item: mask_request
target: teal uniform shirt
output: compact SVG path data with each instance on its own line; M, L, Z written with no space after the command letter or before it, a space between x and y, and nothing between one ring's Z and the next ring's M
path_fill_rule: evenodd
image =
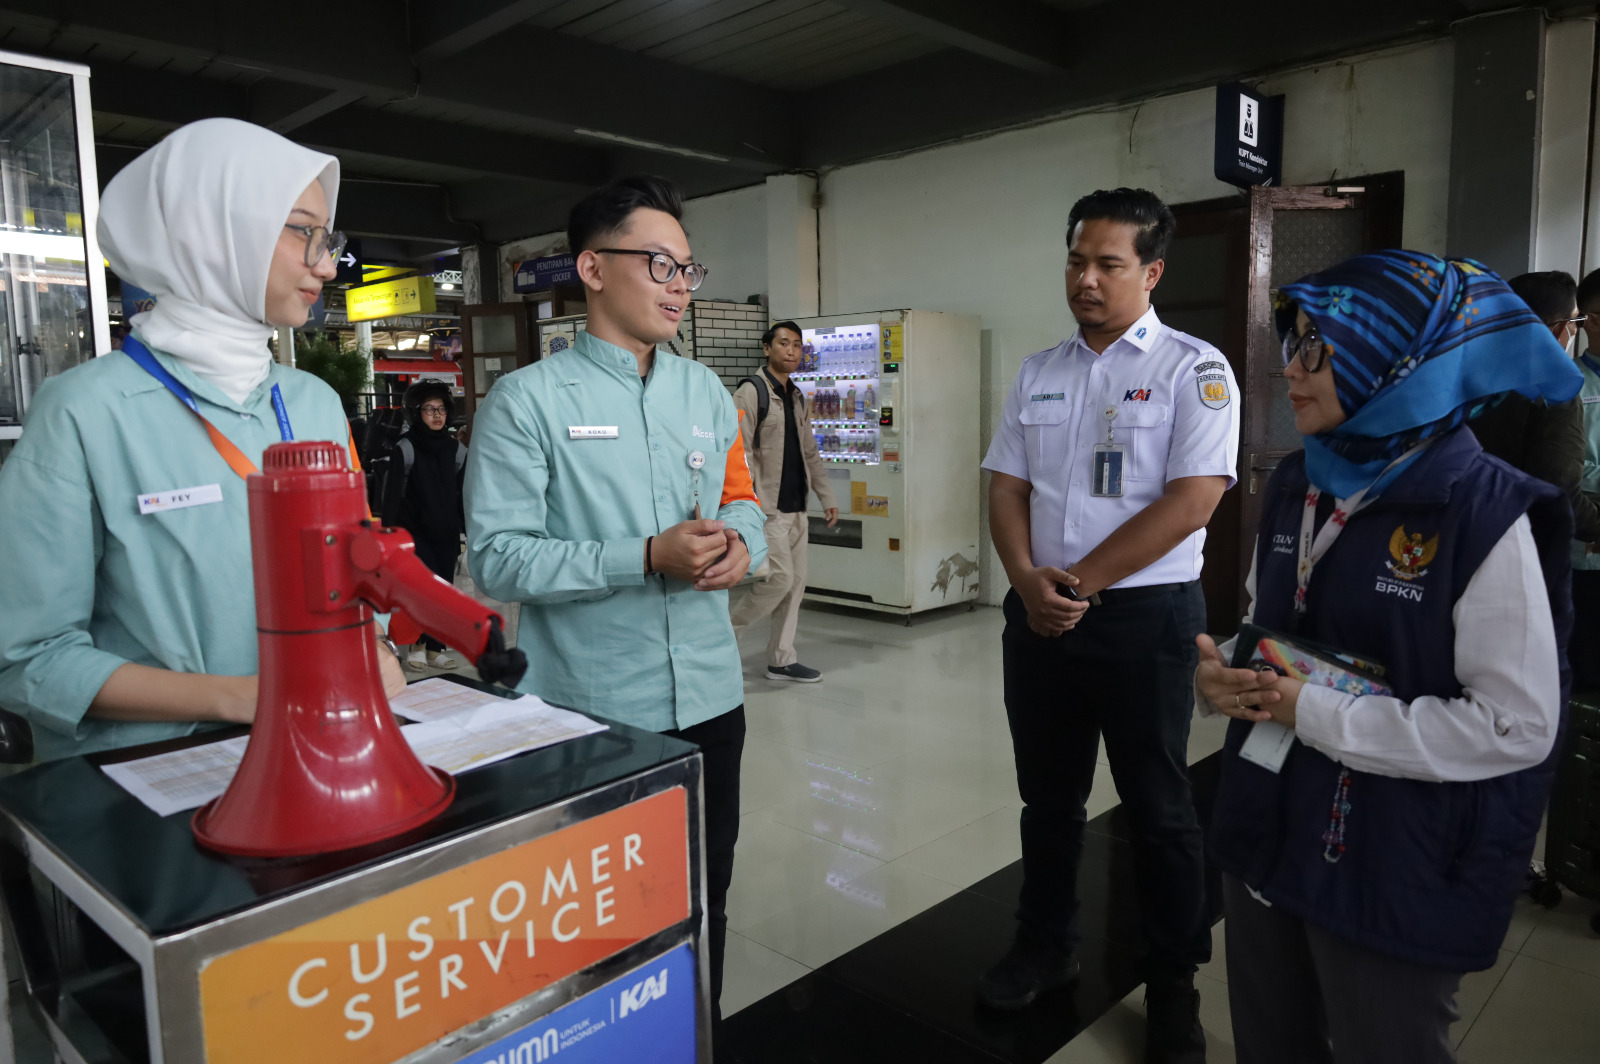
M1583 491L1593 494L1600 493L1600 356L1588 351L1576 361L1583 374L1583 385L1579 395L1584 420L1585 448L1584 465L1580 486ZM1600 570L1600 553L1590 553L1584 543L1574 541L1572 548L1572 561L1574 569L1587 570Z
M196 723L114 722L85 717L91 701L115 669L128 662L190 673L249 676L257 671L257 643L246 485L217 452L204 428L181 401L125 354L112 352L43 382L31 405L21 438L0 470L0 705L29 719L41 761L192 733ZM310 374L273 364L269 378L239 404L177 362L156 351L156 358L191 391L203 415L259 467L265 447L282 439L270 396L278 384L297 439L347 441L350 433L336 392ZM141 515L138 495L219 485L221 502Z
M764 517L749 483L734 401L715 373L698 363L659 350L646 385L633 353L584 333L573 347L497 380L474 418L465 482L469 569L480 590L501 601L520 604L518 642L531 664L520 688L548 701L658 732L687 727L728 712L743 702L742 670L724 591L697 592L687 583L644 573L645 539L694 516L696 475L690 458L704 457L698 478L700 509L743 535L756 568L765 559Z

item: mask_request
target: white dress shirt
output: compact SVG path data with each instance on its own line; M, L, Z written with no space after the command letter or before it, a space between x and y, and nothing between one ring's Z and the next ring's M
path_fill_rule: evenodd
M1476 781L1540 765L1553 749L1559 727L1560 697L1557 651L1550 605L1528 517L1519 517L1488 554L1453 607L1455 674L1464 691L1458 698L1421 697L1409 702L1387 696L1356 696L1318 685L1303 686L1295 709L1297 738L1348 768L1386 776L1436 782ZM1197 710L1206 717L1222 710L1196 691ZM1245 585L1252 602L1244 623L1253 615L1255 563ZM1234 639L1219 648L1225 660L1232 660Z
M1081 332L1054 348L1027 356L1010 393L982 468L1029 481L1032 564L1065 568L1079 561L1129 519L1162 496L1168 481L1195 476L1225 476L1230 487L1235 483L1240 416L1238 390L1226 358L1210 344L1162 325L1152 307L1098 356L1082 339ZM1121 588L1194 580L1200 576L1205 532L1202 528L1154 563L1111 586ZM1107 442L1107 407L1117 411L1110 423L1112 442L1127 446L1122 497L1096 497L1091 494L1094 445Z

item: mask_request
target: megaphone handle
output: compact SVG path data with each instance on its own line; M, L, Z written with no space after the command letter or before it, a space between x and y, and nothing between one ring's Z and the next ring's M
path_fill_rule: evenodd
M524 652L519 648L514 647L507 649L499 615L493 615L490 620L490 631L487 646L477 662L478 673L484 682L513 687L520 682L526 672L528 663Z

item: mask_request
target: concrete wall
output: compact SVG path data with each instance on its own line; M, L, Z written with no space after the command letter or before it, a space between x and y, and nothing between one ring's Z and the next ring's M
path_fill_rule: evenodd
M764 295L767 291L767 189L763 186L757 186L689 201L686 205L683 222L695 258L709 267L707 279L694 295L695 300L714 300L743 303L752 295Z

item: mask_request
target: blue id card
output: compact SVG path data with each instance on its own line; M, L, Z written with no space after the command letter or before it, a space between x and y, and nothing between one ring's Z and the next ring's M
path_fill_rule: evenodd
M1125 445L1101 443L1093 447L1093 462L1092 497L1121 497L1123 493L1123 480L1127 449Z

